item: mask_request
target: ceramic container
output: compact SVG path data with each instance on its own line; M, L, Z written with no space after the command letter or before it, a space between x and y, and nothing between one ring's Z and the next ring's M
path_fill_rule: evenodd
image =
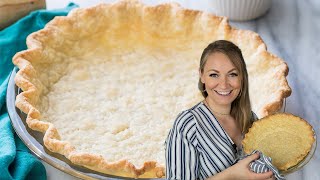
M229 20L238 21L242 21L251 20L259 17L265 14L271 6L272 1L270 0L211 0L211 8L214 14L221 16L225 16L229 18Z

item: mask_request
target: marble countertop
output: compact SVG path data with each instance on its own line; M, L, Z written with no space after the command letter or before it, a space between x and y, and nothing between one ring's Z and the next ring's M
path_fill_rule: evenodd
M240 22L230 22L231 25L240 29L247 29L257 32L262 38L266 44L269 51L285 60L289 67L289 74L287 78L292 89L292 94L287 100L286 112L290 112L307 120L314 128L318 137L317 143L319 146L320 120L320 87L320 82L318 75L320 68L320 34L316 34L320 32L320 1L316 0L301 1L295 0L273 0L270 10L263 16L255 20ZM320 148L318 147L312 160L301 170L286 176L287 180L320 180ZM206 11L211 13L212 9L210 5L210 0L190 1L192 0L177 0L178 3L187 8ZM64 179L73 180L77 178L71 176L54 168L48 164L44 163L46 167L49 180L58 179ZM57 0L46 0L47 4L47 9L55 9L65 7L69 1ZM111 0L92 0L88 1L84 0L72 0L81 7L86 7L91 6L100 2L114 2ZM152 5L171 1L165 0L143 0L144 3Z

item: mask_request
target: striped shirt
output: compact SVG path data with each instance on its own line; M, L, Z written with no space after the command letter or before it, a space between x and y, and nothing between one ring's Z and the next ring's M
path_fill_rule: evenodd
M166 179L179 179L183 180L187 179L189 180L200 179L200 180L208 178L220 172L234 164L236 159L234 144L232 140L219 123L211 112L203 102L201 102L191 108L180 113L175 121L172 129L170 129L165 145L166 151Z

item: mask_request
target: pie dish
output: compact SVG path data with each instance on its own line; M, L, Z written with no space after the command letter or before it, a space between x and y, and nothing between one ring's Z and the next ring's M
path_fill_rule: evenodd
M291 114L281 113L276 114L265 117L260 120L256 121L245 136L243 143L244 152L247 154L251 153L254 150L259 150L263 153L272 158L272 164L282 171L285 171L292 167L296 165L300 162L307 156L311 149L315 140L313 128L303 119L299 117L295 116Z
M291 94L286 78L289 69L284 61L268 52L259 35L253 32L235 29L228 24L227 18L214 16L204 12L185 9L174 3L147 6L138 1L127 0L109 4L102 4L89 8L80 8L73 10L65 17L56 17L41 30L28 36L27 41L28 49L17 53L12 60L19 69L14 81L24 91L16 96L16 106L27 114L26 122L31 129L44 133L43 142L49 150L63 155L68 158L71 162L103 173L126 177L163 177L165 170L164 142L168 132L177 114L201 101L202 97L197 87L199 58L203 49L210 43L219 39L231 40L241 48L248 67L252 105L253 109L260 118L273 113L282 107L283 100Z

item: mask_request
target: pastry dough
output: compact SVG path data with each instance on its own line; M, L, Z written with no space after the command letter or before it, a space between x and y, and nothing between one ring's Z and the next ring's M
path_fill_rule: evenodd
M146 6L138 1L126 0L111 4L102 4L89 8L79 8L71 11L67 17L56 17L41 30L30 35L27 39L28 49L15 55L12 62L20 68L14 81L24 91L16 97L16 106L28 115L26 122L30 128L44 133L44 145L51 151L62 154L76 164L104 173L130 177L164 177L165 168L164 141L177 114L203 100L197 87L199 59L204 48L210 43L219 39L231 40L241 48L248 67L252 105L254 111L261 117L278 111L281 107L284 98L290 95L291 91L286 79L288 68L284 61L266 51L266 46L257 33L232 28L225 17L218 17L204 12L185 9L174 3Z
M259 150L263 153L272 158L272 163L280 170L284 171L296 165L308 155L315 140L314 136L314 132L312 128L306 121L299 117L289 114L280 113L278 114L270 115L258 121L254 122L253 126L250 128L243 141L243 146L245 153L249 154L254 150Z

